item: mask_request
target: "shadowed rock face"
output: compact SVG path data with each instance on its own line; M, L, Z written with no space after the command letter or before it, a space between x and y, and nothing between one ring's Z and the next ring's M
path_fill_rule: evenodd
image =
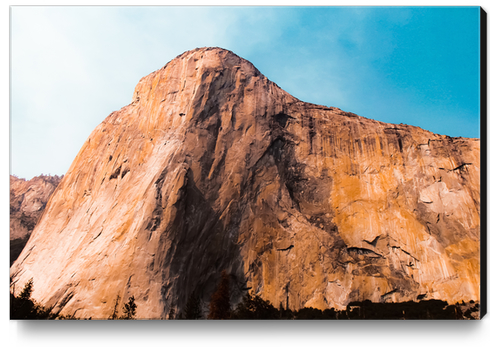
M206 303L217 286L222 269L231 274L231 300L236 303L248 289L279 307L280 303L293 309L309 306L323 309L328 307L343 308L351 301L367 299L384 302L435 298L454 302L460 300L479 300L480 140L437 135L417 127L382 123L336 109L298 101L265 77L252 64L229 51L216 48L204 48L186 52L168 63L164 68L141 79L135 89L132 103L107 117L88 138L55 193L45 213L11 272L18 291L32 276L35 299L81 317L108 318L118 294L124 303L131 294L136 298L138 318L166 318L172 306L180 313L194 289Z
M18 254L17 249L20 251L26 243L42 214L51 195L62 178L57 176L41 175L28 180L23 179L10 175L10 241L15 244L14 249L11 248L11 252L14 251L15 255L11 255L11 261L15 259Z

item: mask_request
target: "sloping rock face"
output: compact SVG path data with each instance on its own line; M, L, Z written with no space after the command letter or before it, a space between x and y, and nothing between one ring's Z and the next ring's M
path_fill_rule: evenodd
M36 224L40 218L51 195L61 180L61 177L55 176L43 175L35 177L30 180L21 179L10 174L10 239L11 243L15 244L14 251L16 258L27 241L33 230ZM11 257L11 261L16 260Z
M122 303L133 294L137 300L137 318L166 318L172 306L179 313L194 290L206 303L215 289L222 269L230 273L232 301L236 303L248 289L280 307L344 308L350 301L367 299L384 302L435 298L455 302L461 300L479 300L480 140L437 135L414 126L386 124L329 107L308 104L291 96L261 74L251 63L224 49L203 47L183 54L138 82L131 104L110 115L91 134L58 187L24 251L10 270L18 291L30 278L34 279L33 298L79 317L108 318L119 294Z

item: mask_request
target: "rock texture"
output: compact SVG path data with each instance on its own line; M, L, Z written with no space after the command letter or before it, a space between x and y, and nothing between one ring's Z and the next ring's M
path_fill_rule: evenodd
M250 62L220 48L201 48L184 53L137 83L131 104L108 116L91 134L60 183L21 256L10 269L17 291L32 277L34 281L33 298L79 317L108 318L118 294L124 303L131 294L136 298L138 318L166 318L172 306L180 313L193 290L206 302L216 289L222 269L231 274L232 301L237 302L248 289L279 307L280 303L293 309L307 306L344 308L349 301L366 299L385 302L436 298L450 301L479 300L480 166L480 140L442 136L413 126L386 124L337 109L303 102L284 91L260 73Z
M30 236L36 224L40 218L51 195L61 180L61 177L55 176L43 175L35 177L30 180L22 179L10 174L10 241L16 245L15 249L22 249Z

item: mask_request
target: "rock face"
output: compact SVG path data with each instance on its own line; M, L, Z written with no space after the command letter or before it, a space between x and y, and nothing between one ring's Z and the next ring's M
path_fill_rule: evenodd
M23 179L10 175L10 238L11 244L14 244L14 250L11 249L11 254L11 263L19 255L20 251L26 243L36 224L40 218L51 195L61 180L61 177L55 176L43 175L35 177L30 180Z
M437 135L414 126L382 123L334 108L305 103L293 97L261 74L250 62L219 48L201 48L184 53L136 84L132 103L107 117L91 134L60 183L22 254L10 269L18 292L31 277L34 281L33 298L77 317L108 318L118 295L124 303L131 294L136 297L137 318L166 318L172 306L179 313L194 290L206 303L218 284L221 270L230 273L232 301L236 303L248 289L278 305L297 309L307 306L344 308L350 301L367 299L384 302L435 298L449 301L479 300L480 152L480 140Z

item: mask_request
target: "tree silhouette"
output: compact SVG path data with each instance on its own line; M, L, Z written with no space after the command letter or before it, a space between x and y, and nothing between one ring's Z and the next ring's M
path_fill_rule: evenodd
M108 319L110 320L114 320L118 319L118 308L117 308L119 303L120 297L118 294L115 301L115 303L113 311L111 315Z
M176 308L172 307L169 312L168 320L174 320L175 318L175 309Z
M31 278L25 285L19 296L16 297L14 293L10 292L10 319L28 320L51 319L64 319L64 317L52 313L52 308L47 308L41 305L36 304L32 298L31 300L31 295L33 291L33 279Z
M276 308L267 300L263 300L260 296L252 294L247 293L237 307L232 313L232 318L235 319L280 319L281 311ZM281 304L282 311L285 312Z
M37 311L34 302L30 299L33 288L33 281L31 278L25 285L19 296L16 297L14 293L10 292L10 319L37 319Z
M184 319L202 319L203 317L201 307L201 302L198 295L196 289L191 295L188 300L185 307L184 312Z
M25 285L22 291L19 296L20 299L26 300L30 299L33 289L33 279L31 278Z
M135 300L134 295L129 298L127 303L124 305L123 310L123 316L120 318L126 320L131 320L135 319L137 305L135 304Z
M224 269L221 273L221 279L216 292L212 295L211 300L209 306L210 310L208 315L208 319L216 319L214 320L229 319L230 317L230 303L229 280L229 276Z
M123 309L123 315L119 316L118 313L118 308L119 302L121 298L120 295L117 295L114 306L112 314L109 316L108 320L131 320L135 319L137 304L136 306L134 295L133 295L129 298L127 303L124 304Z

